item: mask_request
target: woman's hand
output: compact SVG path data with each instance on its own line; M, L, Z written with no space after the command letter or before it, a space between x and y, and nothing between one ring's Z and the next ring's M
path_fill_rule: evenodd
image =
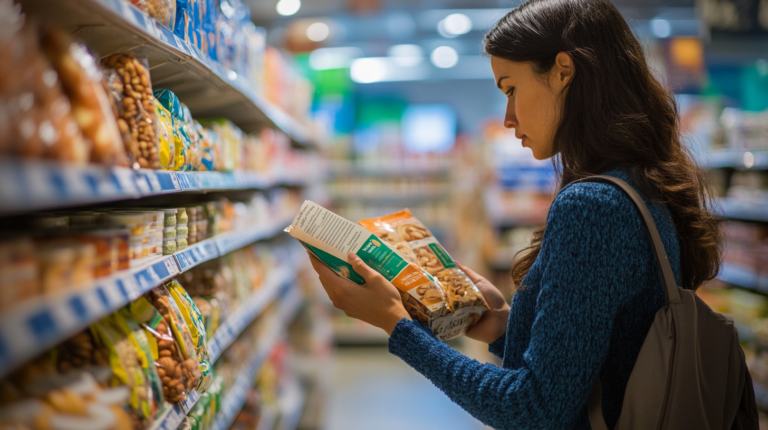
M349 317L361 320L384 330L390 335L399 321L403 318L411 319L402 303L398 289L354 254L350 253L348 257L355 271L363 277L366 281L364 285L358 285L339 276L309 252L311 262L318 275L322 284L333 304L336 308L341 310Z
M490 344L506 333L507 324L509 316L510 307L501 292L489 281L464 265L457 263L460 268L467 274L483 295L490 309L484 313L478 322L468 330L466 335L471 338L477 340Z

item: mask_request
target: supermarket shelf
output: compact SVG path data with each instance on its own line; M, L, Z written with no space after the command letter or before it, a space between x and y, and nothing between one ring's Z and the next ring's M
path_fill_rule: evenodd
M156 257L142 265L96 281L93 285L78 291L70 291L54 296L37 298L4 313L0 318L0 378L18 365L51 347L82 329L92 322L118 309L153 288L196 265L257 241L275 236L291 220L282 220L267 228L254 228L244 231L231 231L201 242L171 256Z
M768 295L768 276L761 276L750 270L741 267L726 263L724 263L717 278L730 284L744 288L751 289Z
M332 176L337 177L361 176L368 177L379 177L383 178L392 177L402 178L407 177L419 178L428 177L447 177L451 172L451 165L448 163L432 162L404 161L399 160L386 163L379 159L374 162L356 161L339 161L331 162L329 166L329 170Z
M450 193L446 192L430 193L402 193L398 194L392 193L385 194L369 193L335 193L330 196L331 200L337 202L348 202L372 204L380 206L391 205L417 205L426 202L430 202L449 199Z
M0 215L39 209L49 209L130 199L171 193L249 189L267 189L278 185L299 186L309 184L313 179L306 177L302 179L295 174L278 177L273 177L247 172L179 172L144 170L134 170L122 167L108 167L95 165L77 166L39 160L19 160L0 158Z
M264 342L258 347L251 360L244 365L236 380L236 382L223 399L220 411L217 415L212 430L227 430L245 403L249 392L254 383L254 378L274 346L285 334L286 325L292 320L301 303L302 297L298 289L293 288L288 296L284 298L279 311L276 323L271 325L273 329L272 333L266 337Z
M743 220L768 222L768 202L764 203L746 202L730 198L723 198L718 201L720 215L726 218Z
M38 298L4 312L0 319L0 378L18 365L53 346L85 327L90 323L110 313L142 295L145 292L178 274L179 269L172 255L153 259L145 265L122 272L114 276L96 281L94 285L81 291L69 291L58 295Z
M218 328L213 338L208 343L211 361L215 362L221 354L239 335L254 319L258 315L274 300L282 288L288 283L294 280L295 274L290 263L284 263L283 266L273 273L263 286L255 292L243 303L239 307L236 312L226 319L222 325Z
M200 394L194 390L183 403L171 405L155 422L151 428L151 430L176 430L189 412L199 399Z
M710 150L704 155L703 165L709 168L735 168L741 170L752 169L761 170L768 169L768 151L762 150L749 151L745 150L724 149L722 150Z
M261 127L267 125L276 127L287 133L298 145L310 147L316 144L315 139L304 126L255 91L247 78L225 68L195 48L191 47L159 23L124 0L21 0L23 10L40 19L63 27L73 32L75 36L86 43L92 51L104 56L119 52L136 51L148 57L154 88L166 88L172 90L190 109L195 118L229 118L246 132L258 131Z

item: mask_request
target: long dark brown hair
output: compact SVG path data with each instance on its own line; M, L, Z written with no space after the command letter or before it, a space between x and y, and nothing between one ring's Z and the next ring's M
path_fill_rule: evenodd
M507 14L484 39L485 54L512 61L529 63L538 74L550 71L559 52L568 52L574 64L574 74L564 94L561 119L554 138L555 162L561 188L582 177L601 173L614 168L625 168L633 182L645 196L668 207L673 217L681 252L681 287L695 289L718 274L721 257L719 223L711 213L712 196L703 171L696 165L680 137L677 109L674 97L653 75L645 59L642 47L617 9L607 0L530 0ZM540 252L545 226L534 234L531 245L516 256L512 271L513 280L518 287Z

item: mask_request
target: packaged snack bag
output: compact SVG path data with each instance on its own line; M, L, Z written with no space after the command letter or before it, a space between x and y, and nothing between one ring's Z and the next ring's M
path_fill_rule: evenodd
M148 340L144 331L139 324L135 321L128 308L123 308L115 313L113 317L117 327L128 339L134 347L138 359L145 378L150 387L152 396L149 400L152 416L156 419L164 410L164 401L162 383L156 367L150 346Z
M195 389L200 382L201 376L195 347L188 327L179 308L165 286L159 286L144 295L162 315L169 321L174 337L179 345L181 354L184 360L183 371L187 390L191 391Z
M156 124L155 103L150 78L147 59L131 53L125 54L114 54L102 60L106 85L118 112L117 125L124 138L125 149L129 159L129 164L135 168L141 168L160 169L157 132Z
M176 140L174 134L173 119L171 114L160 102L155 101L156 116L158 121L157 127L158 129L159 156L160 168L167 170L175 170L175 150Z
M186 165L184 166L184 170L189 171L193 171L197 170L200 163L201 141L200 143L201 137L199 130L202 126L196 121L192 117L190 110L185 104L181 103L183 118L186 124L189 141L189 148Z
M165 27L174 32L174 30L176 11L176 4L177 0L127 0L131 3L143 11L156 20Z
M207 340L206 329L203 316L193 300L175 279L167 284L167 288L182 314L190 333L198 359L201 377L198 385L195 389L202 394L208 389L212 381L212 364L210 358L210 352L207 345Z
M90 160L97 163L112 165L125 165L126 159L119 130L102 83L102 74L94 58L83 45L75 42L68 33L59 29L49 28L44 32L41 42L41 47L58 73L63 89L70 101L73 116L79 127L91 151Z
M132 316L144 329L151 353L154 360L158 375L161 380L164 399L171 403L177 403L185 400L191 390L188 386L193 385L187 382L189 370L184 370L190 367L197 368L197 362L185 359L182 354L181 349L174 336L171 326L170 318L161 314L144 295L131 303L129 307Z
M390 245L377 237L364 228L333 213L310 201L304 201L293 223L285 231L297 239L321 261L342 277L358 284L364 284L364 278L354 271L347 259L348 252L354 252L367 264L380 273L399 290L406 309L413 318L430 327L435 335L442 340L448 340L463 333L457 326L464 327L467 320L456 322L454 318L446 319L447 307L442 288L434 278L415 264L408 261Z
M172 118L172 127L174 139L174 158L173 167L169 170L190 170L189 155L191 144L190 133L183 108L182 104L174 93L167 89L155 90L154 95L156 99L170 114Z
M109 316L91 325L91 330L99 346L106 349L109 359L109 366L112 372L110 386L128 386L132 391L129 399L131 420L133 424L133 428L137 430L150 427L153 421L153 413L151 405L151 399L152 393L150 385L145 379L137 353L133 345L126 335L121 332L113 316Z
M359 224L405 253L411 258L415 258L418 264L429 273L439 279L444 289L447 298L449 311L454 312L463 308L488 308L481 293L470 279L456 264L428 229L406 209L380 218L361 220Z

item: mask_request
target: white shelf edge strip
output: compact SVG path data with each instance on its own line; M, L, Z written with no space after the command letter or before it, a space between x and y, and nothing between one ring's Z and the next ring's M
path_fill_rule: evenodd
M278 234L284 226L284 219L267 228L260 228L224 233L196 244L190 252L182 251L183 257L176 258L179 254L153 258L142 265L96 281L91 286L78 291L68 291L59 295L35 298L9 311L4 311L0 321L0 377L4 376L20 364L60 342L102 317L107 315L175 276L201 263L252 243ZM222 249L218 246L222 239L226 243Z
M291 291L281 304L274 330L263 344L258 348L251 361L247 363L239 374L236 382L227 393L222 403L222 407L216 416L214 424L211 430L227 430L245 403L250 389L254 383L254 378L270 351L277 341L283 337L286 326L292 319L301 302L301 294L297 288L292 288Z
M238 375L236 384L232 387L227 395L228 400L230 393L242 396L242 402L236 412L241 408L248 390L247 382L252 381L256 373L266 359L275 344L281 337L284 324L290 320L290 316L284 317L282 312L291 313L295 311L296 303L288 303L298 293L294 287L289 299L281 306L281 316L275 329L255 350L250 361L244 365ZM152 430L175 430L199 399L199 393L194 392L183 404L175 404L152 426ZM214 337L219 337L223 326L218 329ZM227 399L222 404L222 412L227 406ZM236 395L230 402L240 401ZM212 361L216 360L212 356ZM245 388L240 387L245 384Z

